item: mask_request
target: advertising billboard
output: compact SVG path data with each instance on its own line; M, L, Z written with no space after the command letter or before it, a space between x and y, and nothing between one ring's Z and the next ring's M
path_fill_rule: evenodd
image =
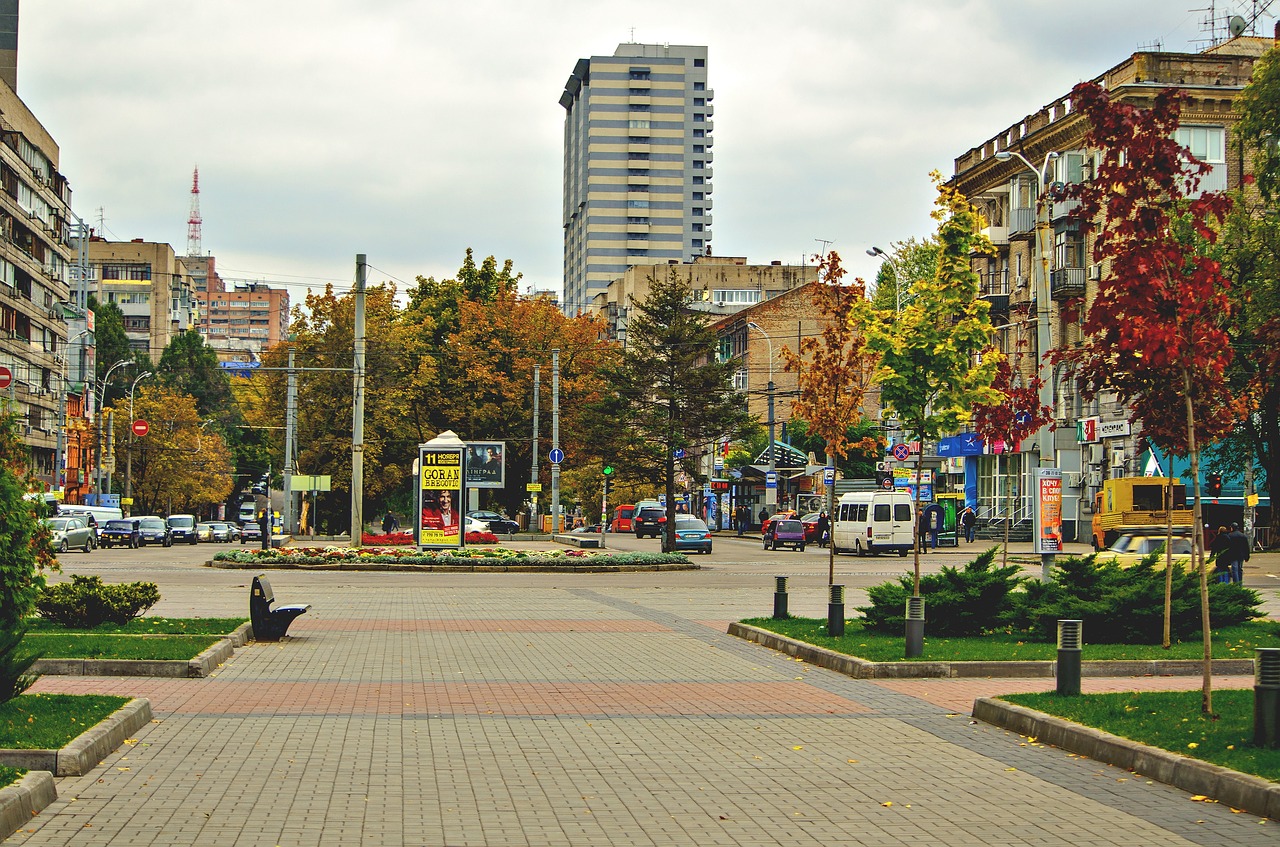
M1062 552L1062 471L1057 468L1037 468L1035 480L1034 537L1033 552L1037 554L1050 554Z
M417 525L418 545L423 548L459 548L463 546L465 521L463 517L463 485L465 462L465 448L435 448L422 445L419 449L418 521Z
M492 488L499 489L505 487L505 442L468 442L466 448L467 452L466 465L466 479L468 488Z

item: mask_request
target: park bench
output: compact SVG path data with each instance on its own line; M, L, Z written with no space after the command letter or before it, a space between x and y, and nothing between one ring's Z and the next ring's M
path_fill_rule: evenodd
M284 637L292 621L312 608L309 604L301 604L272 607L275 600L272 588L267 578L263 575L254 577L251 589L250 604L251 622L255 639L261 641L278 641Z

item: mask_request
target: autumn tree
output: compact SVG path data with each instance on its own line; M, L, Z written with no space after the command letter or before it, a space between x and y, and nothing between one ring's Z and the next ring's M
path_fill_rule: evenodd
M904 429L919 439L936 439L968 421L974 404L995 402L997 396L990 387L1001 355L990 348L989 304L979 296L980 280L969 259L973 253L993 250L988 239L980 233L983 218L962 195L942 183L940 174L932 174L939 193L933 217L940 222L937 237L940 248L936 273L915 283L913 300L897 314L886 310L875 311L864 328L868 351L880 355L881 363L876 375L882 405L895 411ZM920 557L918 524L921 517L917 509L913 593L919 597ZM918 457L916 467L916 492L920 481Z
M641 478L661 486L666 495L667 519L663 550L674 549L677 465L693 475L692 449L719 442L724 437L735 439L747 432L751 422L732 383L733 362L717 360L718 341L704 314L690 310L692 295L689 279L673 267L664 275L654 272L648 297L633 304L626 352L618 364L604 367L602 374L607 391L583 410L584 434L598 454L609 456L621 474ZM687 449L686 458L676 459L676 449Z
M1226 434L1238 418L1238 406L1225 377L1232 350L1226 325L1232 315L1227 282L1218 261L1206 256L1200 244L1213 243L1230 204L1225 194L1198 191L1200 177L1209 170L1174 139L1186 95L1176 90L1160 91L1149 109L1114 101L1097 83L1081 83L1072 92L1072 104L1091 124L1084 143L1102 153L1093 181L1072 187L1068 193L1080 200L1078 218L1095 236L1093 256L1107 270L1086 313L1083 342L1078 348L1059 351L1056 357L1074 373L1086 399L1105 389L1114 390L1149 435L1189 458L1194 487L1193 563L1199 570L1204 653L1202 710L1212 714L1211 664L1212 650L1207 577L1203 547L1199 449L1205 441Z
M823 440L828 466L835 460L844 460L852 451L872 452L880 445L877 438L867 433L857 440L850 440L850 431L862 423L862 414L879 356L867 349L866 338L861 330L871 321L871 306L866 297L865 283L857 278L849 286L842 282L846 274L836 250L818 258L818 280L813 287L813 306L820 319L822 330L820 336L801 339L798 351L781 348L786 370L796 372L799 396L792 404L793 413L804 419L807 429ZM828 545L829 585L834 583L834 543ZM833 515L833 486L828 486L826 500L827 515Z

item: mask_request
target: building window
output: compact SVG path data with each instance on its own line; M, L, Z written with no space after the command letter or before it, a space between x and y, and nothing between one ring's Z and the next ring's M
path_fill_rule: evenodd
M706 86L705 82L693 82L693 91L706 91Z
M650 111L650 104L643 104L637 103L635 104L630 104L629 109L632 111Z
M693 163L693 169L705 169L705 161L699 160L695 160Z
M632 119L627 122L630 129L650 129L650 121L647 119Z
M705 59L701 58L695 58L693 61L693 66L696 68L705 68Z
M761 291L752 289L730 289L720 290L712 290L712 302L719 305L751 305L761 302Z
M705 153L705 145L694 145L693 150L696 153Z
M693 223L692 226L692 231L700 233L704 231L704 225L701 223Z
M697 238L692 240L692 246L696 248L701 248L703 245L703 239Z
M1084 243L1079 234L1074 231L1066 230L1055 234L1055 267L1059 269L1084 267Z
M705 181L703 176L694 176L692 179L693 184L698 185L703 185Z
M693 129L693 138L705 138L705 129Z
M705 122L706 116L702 113L695 113L693 117L694 122Z
M1227 188L1225 157L1225 130L1221 127L1197 126L1182 126L1174 133L1174 139L1180 144L1188 148L1195 158L1211 166L1211 171L1201 175L1196 195L1206 191L1221 191Z
M745 392L749 390L748 376L748 372L746 368L740 368L733 374L733 386L736 391Z
M693 192L692 197L693 200L705 200L705 192L699 192Z
M635 200L627 200L628 208L639 209L639 208L648 209L649 207L649 202L647 199L643 200L635 199Z
M650 80L650 68L635 67L629 68L629 79L634 80Z
M651 220L647 217L631 216L627 218L627 223L632 224L648 224Z
M706 106L706 98L694 98L694 106Z
M692 210L692 215L697 217L701 217L704 213L704 209L700 207L694 207Z

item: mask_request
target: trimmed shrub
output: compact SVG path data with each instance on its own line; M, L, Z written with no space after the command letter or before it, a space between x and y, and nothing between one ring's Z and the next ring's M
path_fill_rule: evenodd
M104 584L99 576L74 575L70 583L59 583L43 589L36 602L36 609L42 617L66 627L93 627L105 623L124 624L139 616L160 600L160 594L155 583Z
M992 566L999 547L992 547L961 568L943 567L941 573L922 576L919 591L926 601L927 632L932 636L947 637L973 636L1008 626L1017 616L1015 591L1025 580L1018 565ZM905 624L905 602L912 593L913 579L910 575L867 589L871 605L857 609L864 614L864 626L876 632L902 632Z
M1092 643L1157 644L1162 641L1165 575L1162 567L1164 552L1153 552L1131 567L1121 567L1112 560L1099 561L1096 555L1057 558L1051 583L1028 582L1020 604L1020 614L1014 625L1039 641L1055 641L1058 619L1082 620L1084 639ZM1170 629L1173 640L1187 640L1201 632L1199 575L1175 561L1172 573ZM1231 626L1259 617L1260 598L1255 592L1237 584L1209 583L1210 622L1213 627Z

